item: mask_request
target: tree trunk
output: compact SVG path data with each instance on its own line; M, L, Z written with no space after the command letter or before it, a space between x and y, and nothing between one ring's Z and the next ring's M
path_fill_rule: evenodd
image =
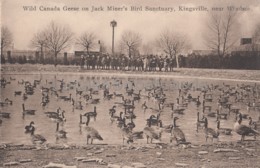
M131 58L131 47L129 47L128 50L129 58Z
M56 68L57 64L57 58L58 52L56 50L55 52L54 55L55 53L54 58L54 65Z
M4 46L3 45L3 41L1 41L1 57L3 57L3 50Z
M178 55L175 56L176 60L176 65L178 69L179 67L179 62Z
M44 62L43 53L43 45L41 45L41 49L40 53L41 51L40 59L40 63L44 64L42 63Z

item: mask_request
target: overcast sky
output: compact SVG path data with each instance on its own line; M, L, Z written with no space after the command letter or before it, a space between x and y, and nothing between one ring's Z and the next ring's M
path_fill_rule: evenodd
M116 20L118 24L115 30L115 44L116 46L124 30L131 30L137 32L142 36L143 43L147 43L154 40L164 29L171 29L175 31L185 33L191 39L192 49L205 49L203 38L203 34L205 30L205 20L208 16L208 12L182 12L178 11L178 6L196 7L201 5L206 7L209 9L213 6L220 6L225 7L229 5L249 7L249 11L241 13L239 20L241 31L241 37L250 37L252 31L256 21L260 19L260 5L258 0L232 0L210 0L210 2L203 0L2 0L2 12L1 16L2 24L8 27L13 34L15 49L30 49L30 41L35 33L44 28L52 21L55 21L69 26L75 34L75 36L78 36L85 31L94 31L99 37L97 38L104 41L110 48L111 46L112 30L109 23L114 19ZM91 8L92 5L97 6L101 5L106 9L107 6L124 6L130 8L131 5L137 6L142 5L144 10L145 6L156 7L175 7L176 12L152 12L148 11L134 12L127 11L121 12L111 12L106 11L100 12L85 12L81 11L77 12L70 12L62 11L62 6L77 7L87 7ZM56 6L60 7L61 11L51 12L39 11L39 6L52 7ZM36 6L38 11L24 11L23 6Z

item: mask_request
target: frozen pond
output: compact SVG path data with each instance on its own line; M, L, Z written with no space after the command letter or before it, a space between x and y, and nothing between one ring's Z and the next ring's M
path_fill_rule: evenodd
M166 105L174 102L176 109L177 99L180 89L182 89L181 93L186 99L187 95L183 95L183 87L191 86L188 92L194 98L200 95L200 101L203 102L203 95L201 89L214 85L218 85L227 91L227 86L223 86L223 82L230 87L236 87L237 84L241 84L254 86L256 83L251 83L231 81L181 78L176 78L166 77L162 78L156 77L133 77L105 76L99 75L95 76L80 74L61 74L57 75L53 74L26 74L9 75L5 74L1 76L11 83L5 86L5 88L1 88L1 103L7 98L13 101L12 105L4 105L0 107L0 111L10 113L10 118L2 118L2 123L0 127L0 142L4 143L25 144L31 144L30 135L25 133L25 126L34 121L36 130L34 134L41 134L46 138L48 143L60 143L77 144L82 145L86 144L86 136L84 130L84 126L80 126L80 115L93 110L95 105L97 110L97 117L95 122L92 118L88 125L98 130L104 140L100 141L94 140L94 143L115 144L122 144L121 130L115 122L111 124L109 112L113 105L117 105L115 115L125 111L123 106L119 106L123 98L117 97L112 93L123 94L125 99L132 99L134 96L129 96L126 92L126 87L129 90L133 89L135 94L140 91L141 99L134 102L134 113L137 117L134 119L135 127L132 131L142 131L146 125L146 121L152 114L157 115L158 111L158 101L153 97L151 93L162 89L166 99L165 100L164 107L161 111L160 118L164 126L172 123L172 109ZM202 115L202 105L197 107L196 102L190 101L185 109L183 114L173 114L179 117L177 124L185 134L187 141L198 143L205 142L205 136L202 130L196 133L197 111ZM44 112L52 111L56 111L58 107L65 111L66 122L60 123L60 128L67 132L67 139L56 139L56 122L47 117ZM42 86L51 90L57 90L58 95L67 97L71 94L75 106L72 105L72 101L60 99L53 93L49 90L49 103L42 107ZM233 107L239 108L241 113L248 114L246 102L252 102L253 97L249 90L249 98L243 102L235 102L234 97L229 99ZM222 91L218 89L211 91L213 101L204 103L207 106L211 106L214 113L218 107L218 99ZM28 95L25 101L22 94L25 93L25 80L33 84L35 80L41 80L36 86L32 95ZM221 127L233 128L235 114L231 113L226 120L221 120ZM218 136L220 141L235 141L241 139L235 132L231 136L223 135ZM22 104L25 104L25 109L31 109L36 110L35 115L27 115L23 116ZM170 133L163 132L161 142L165 143L169 143ZM215 117L208 117L210 127L215 129L217 124ZM111 99L104 98L103 93L105 88L109 89L109 93L113 95ZM256 120L259 114L258 110L252 109L249 114ZM91 90L92 94L92 99L86 100L82 95L89 95ZM134 143L146 143L146 138L134 141ZM80 100L83 106L82 110L75 107ZM142 104L146 102L148 109L144 112ZM83 91L81 96L76 94L76 90ZM61 91L59 91L62 79L64 84ZM16 95L13 93L21 91L22 95ZM245 119L243 123L247 124L249 120ZM92 101L99 98L99 102ZM179 97L180 103L183 99ZM221 109L224 112L228 109ZM207 116L207 112L205 112L204 116ZM84 122L87 120L83 117Z

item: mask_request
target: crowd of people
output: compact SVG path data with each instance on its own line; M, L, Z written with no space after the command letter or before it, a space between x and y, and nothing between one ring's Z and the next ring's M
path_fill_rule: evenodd
M122 70L143 71L173 71L173 69L175 65L175 59L167 56L164 57L151 55L142 57L128 57L121 55L123 56L117 57L119 56L112 57L108 55L98 56L92 55L83 56L82 54L81 58L80 63L81 68L89 69L93 69L114 70Z

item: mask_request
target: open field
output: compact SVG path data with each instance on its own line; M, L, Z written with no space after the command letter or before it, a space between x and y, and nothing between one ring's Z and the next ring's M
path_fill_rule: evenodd
M245 80L260 81L260 71L258 70L239 70L205 69L193 69L182 68L178 69L174 69L176 70L173 72L146 72L145 75L157 75L162 77L165 76L190 77L195 78L199 77L200 78L219 78L230 79ZM117 71L113 70L105 71L100 71L98 70L94 71L83 69L83 70L78 66L69 66L57 65L59 66L55 67L52 65L36 65L26 64L22 65L18 64L13 65L9 64L5 64L1 66L1 71L3 74L8 73L14 74L19 73L53 73L51 72L59 73L91 73L95 74L106 73L112 74L116 73L128 75L134 75L142 74L145 72L135 71Z

